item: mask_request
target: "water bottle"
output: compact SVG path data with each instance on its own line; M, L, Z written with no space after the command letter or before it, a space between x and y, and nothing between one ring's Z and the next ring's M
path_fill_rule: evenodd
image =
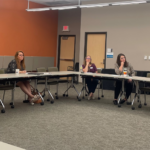
M80 72L83 72L83 68L81 64L80 68Z
M126 76L127 76L127 68L124 68L123 71L123 75Z

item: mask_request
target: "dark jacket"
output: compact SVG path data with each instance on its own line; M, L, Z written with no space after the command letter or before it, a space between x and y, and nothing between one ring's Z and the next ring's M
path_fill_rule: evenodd
M15 73L15 71L17 68L17 64L15 59L13 60L9 63L7 70L7 73ZM21 70L19 71L23 71L24 70L22 66L21 65Z

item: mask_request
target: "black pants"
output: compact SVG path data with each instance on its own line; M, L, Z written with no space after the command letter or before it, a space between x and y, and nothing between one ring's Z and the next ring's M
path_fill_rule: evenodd
M88 87L89 93L94 93L98 83L98 79L91 78L87 78L86 81L86 83Z
M133 83L132 82L128 82L126 79L125 84L126 94L126 98L127 100L130 95L132 91L133 85ZM118 99L119 94L122 88L122 81L118 80L116 81L115 94L115 99Z

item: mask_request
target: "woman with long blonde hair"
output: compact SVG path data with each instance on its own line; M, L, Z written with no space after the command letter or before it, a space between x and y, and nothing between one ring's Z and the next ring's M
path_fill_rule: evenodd
M19 69L19 73L21 74L26 73L25 67L26 69L25 64L24 53L22 51L18 51L17 53L16 51L15 58L15 59L10 62L7 69L7 73L15 73L16 69ZM39 95L32 95L31 91L31 87L29 81L17 81L17 86L19 86L24 93L28 95L28 99L32 105L34 105L34 101L38 100L40 98Z
M92 61L91 56L87 55L89 56L86 56L84 62L82 66L83 70L83 72L84 72L87 73L85 72L97 73L97 69L94 63L92 63ZM89 93L88 100L92 99L90 98L95 99L94 94L96 88L98 83L98 80L93 78L86 78L86 83L88 87Z

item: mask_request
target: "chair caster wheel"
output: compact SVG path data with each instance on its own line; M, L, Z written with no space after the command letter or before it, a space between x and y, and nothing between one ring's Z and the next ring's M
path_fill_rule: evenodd
M11 105L13 105L12 101L10 104Z
M147 104L148 103L144 103L145 107Z
M87 94L84 96L89 96Z
M57 93L54 94L57 95Z
M142 104L140 104L139 103L138 108L142 108Z
M12 110L14 107L14 105L11 105Z
M63 97L65 97L65 94L63 94Z
M58 96L56 96L56 99L58 99Z
M136 101L139 102L139 100Z
M135 110L135 107L132 106L132 110Z
M1 110L1 113L5 113L5 110Z
M100 96L103 97L104 97L104 95Z
M45 96L45 94L41 96L44 98Z
M39 103L42 105L44 105L44 102Z
M53 102L55 101L51 101L51 104L55 103Z
M118 103L118 107L121 107L120 103L119 105Z
M78 97L78 101L81 101L80 97L79 99Z
M84 99L84 97L81 98Z
M50 99L47 99L47 101L50 101Z
M98 100L100 100L100 97L98 97Z
M68 94L65 96L68 97Z

